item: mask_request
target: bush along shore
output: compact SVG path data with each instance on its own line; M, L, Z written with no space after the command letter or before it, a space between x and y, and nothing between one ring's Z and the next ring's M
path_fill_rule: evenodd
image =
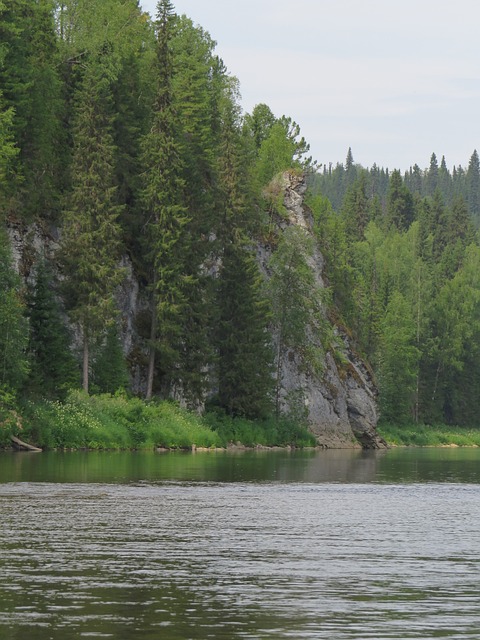
M378 427L378 431L387 443L389 447L403 446L430 447L446 447L450 446L467 447L480 447L480 429L445 425L424 425L420 424L406 425L399 425L383 424Z
M233 418L217 411L201 416L183 409L174 403L166 401L149 403L137 398L130 398L123 395L87 395L79 391L71 391L64 402L45 400L25 403L20 412L13 409L3 409L0 419L0 448L10 448L12 435L43 449L64 449L117 450L162 448L167 449L188 449L197 448L208 449L225 448L232 444L240 443L246 447L288 447L302 448L316 446L315 438L306 428L287 420L252 421L240 418Z

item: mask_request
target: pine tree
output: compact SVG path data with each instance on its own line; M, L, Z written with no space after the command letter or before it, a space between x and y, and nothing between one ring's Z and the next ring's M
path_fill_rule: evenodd
M268 137L273 126L276 122L276 119L268 105L261 103L255 106L251 114L247 114L245 118L245 125L249 134L253 139L255 149L258 151L263 143Z
M357 172L357 168L354 162L353 156L352 152L351 147L349 147L346 158L345 167L345 184L347 188L355 182L358 176Z
M453 192L453 188L452 177L447 167L446 163L445 156L442 156L442 158L438 173L438 188L442 194L447 204L451 203Z
M248 247L248 233L254 225L251 186L248 180L248 144L242 132L237 86L233 79L226 85L220 105L221 126L220 135L218 218L216 231L220 271L217 280L217 297L218 321L214 336L214 345L217 356L216 367L220 404L231 414L259 417L267 411L273 383L271 373L272 354L269 347L268 322L268 308L262 299L258 269Z

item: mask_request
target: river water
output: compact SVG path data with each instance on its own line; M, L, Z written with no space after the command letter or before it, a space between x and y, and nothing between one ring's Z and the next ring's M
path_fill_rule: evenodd
M381 639L480 638L480 450L401 450L382 452L351 451L166 454L142 453L88 453L0 454L0 639L5 640L69 640L85 638L112 638L123 640L284 639Z

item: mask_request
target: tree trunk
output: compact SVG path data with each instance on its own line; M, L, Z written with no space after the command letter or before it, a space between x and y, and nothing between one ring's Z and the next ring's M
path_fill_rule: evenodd
M152 296L151 320L150 341L149 362L148 366L147 385L145 398L147 400L151 400L153 391L153 386L155 363L155 342L157 335L157 313L155 295Z
M89 389L89 350L88 337L84 331L83 344L83 359L82 378L83 382L82 385L84 390L88 395Z

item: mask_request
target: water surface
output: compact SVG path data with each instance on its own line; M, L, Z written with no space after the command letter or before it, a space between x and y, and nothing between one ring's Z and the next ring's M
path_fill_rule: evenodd
M0 454L0 638L7 640L67 640L80 638L157 639L324 638L328 640L382 638L480 638L480 451L470 450L396 450L385 452L269 452L234 454Z

